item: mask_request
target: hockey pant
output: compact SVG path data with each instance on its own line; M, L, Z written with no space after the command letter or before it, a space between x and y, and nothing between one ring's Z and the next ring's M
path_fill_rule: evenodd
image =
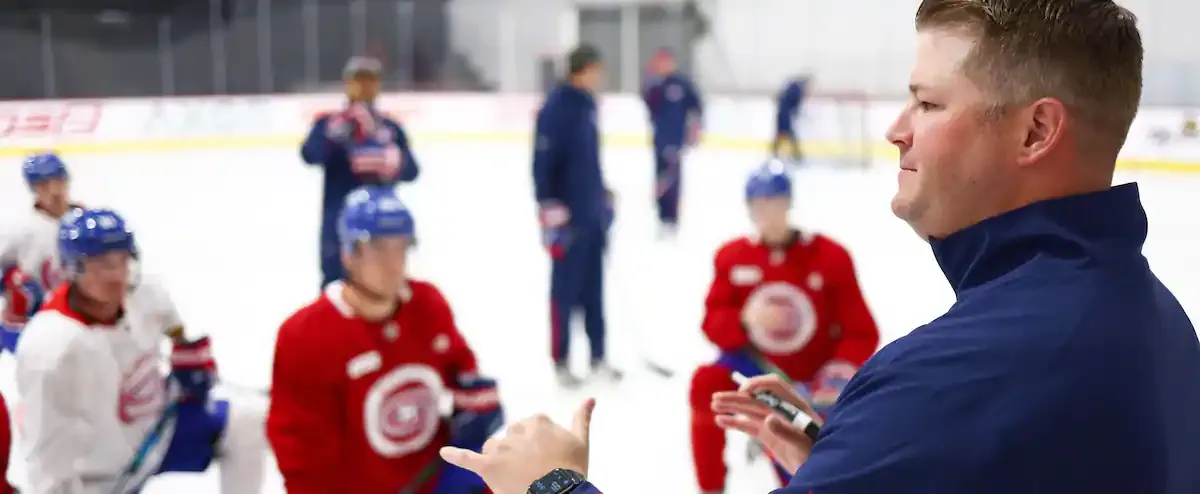
M748 377L761 375L766 373L747 351L723 352L714 363L701 366L693 374L690 390L691 422L691 434L694 466L701 492L718 492L724 489L728 468L724 461L726 442L725 431L716 424L716 415L711 408L712 397L717 392L737 390L738 386L732 379L731 373L736 371ZM782 485L786 485L794 473L783 470L778 463L772 463ZM803 395L807 395L806 390L801 390Z
M604 310L604 253L607 241L605 232L601 228L591 229L579 228L571 230L571 236L562 256L553 261L551 277L551 346L552 358L555 364L566 364L571 342L570 320L572 315L578 311L583 313L585 330L589 343L592 361L600 361L605 359L605 336L606 332Z
M322 277L320 288L322 289L331 282L342 279L343 275L340 247L337 237L336 225L337 221L337 212L325 215L321 230L320 245L320 262Z
M655 176L657 207L658 216L661 223L675 226L678 222L681 191L681 145L655 143Z
M232 406L228 400L214 400L205 405L188 403L180 405L173 435L156 473L198 473L206 471L214 459L220 462L220 494L256 494L261 491L264 475L264 465L268 447L265 437L265 409L239 404Z
M775 138L772 143L772 156L781 159L790 160L798 163L803 160L803 155L798 138L793 130L789 128L778 129Z

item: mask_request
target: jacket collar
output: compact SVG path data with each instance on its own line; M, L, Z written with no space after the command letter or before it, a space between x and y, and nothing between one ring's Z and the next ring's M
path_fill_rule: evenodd
M1065 260L1090 261L1140 253L1148 232L1147 220L1136 184L1126 184L1103 191L1038 202L985 220L940 240L930 239L935 257L956 294L999 278L1035 258L1045 256Z

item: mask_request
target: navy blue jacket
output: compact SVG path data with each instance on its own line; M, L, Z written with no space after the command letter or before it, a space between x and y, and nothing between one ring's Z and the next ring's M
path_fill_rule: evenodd
M778 95L778 104L776 120L776 133L794 134L794 125L806 94L806 89L807 83L802 80L791 80Z
M1195 329L1170 291L1154 276L1141 252L1148 228L1136 184L1100 192L1037 203L981 222L932 244L934 253L958 299L946 314L881 349L856 374L833 409L811 456L780 494L1200 494L1200 347ZM590 485L583 493L600 492Z
M653 141L656 146L681 146L688 140L689 124L692 118L702 118L703 104L698 92L690 80L682 74L673 73L655 81L651 81L643 91L643 98L648 110L653 130Z
M602 231L608 215L605 184L600 161L600 138L597 120L597 108L593 94L568 84L562 84L551 91L537 115L535 149L533 159L533 177L535 198L539 204L549 201L558 201L571 211L570 225L574 228L590 228Z
M348 193L355 188L364 184L351 169L346 146L327 137L328 116L323 116L316 120L301 148L301 154L304 161L312 165L320 165L324 170L324 180L322 200L323 221L322 232L322 239L336 244L336 218ZM382 119L380 124L389 130L388 134L392 142L398 146L402 154L403 165L397 178L397 182L410 182L415 180L419 174L419 166L410 148L406 134L398 123L390 119Z

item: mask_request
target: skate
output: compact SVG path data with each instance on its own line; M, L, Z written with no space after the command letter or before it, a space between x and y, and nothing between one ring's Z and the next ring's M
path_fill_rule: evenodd
M676 239L678 232L678 227L676 224L668 223L660 223L657 233L658 240L663 241L670 241Z
M592 376L614 382L622 381L623 377L623 372L613 367L605 361L601 360L592 362Z
M555 369L556 379L561 387L568 388L577 388L582 384L582 380L573 374L566 365L556 365Z

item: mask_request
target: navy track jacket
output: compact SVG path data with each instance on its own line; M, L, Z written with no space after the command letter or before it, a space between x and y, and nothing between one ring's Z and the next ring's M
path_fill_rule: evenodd
M533 171L534 190L537 202L557 201L571 210L571 227L603 230L609 216L605 185L600 160L600 138L597 120L597 108L593 94L568 84L563 84L551 90L537 116Z
M1140 250L1149 230L1136 185L1130 184L1099 192L1036 203L985 221L930 244L958 299L945 315L881 349L854 377L835 406L810 457L781 494L1200 494L1200 347L1194 327L1171 292L1154 276Z

